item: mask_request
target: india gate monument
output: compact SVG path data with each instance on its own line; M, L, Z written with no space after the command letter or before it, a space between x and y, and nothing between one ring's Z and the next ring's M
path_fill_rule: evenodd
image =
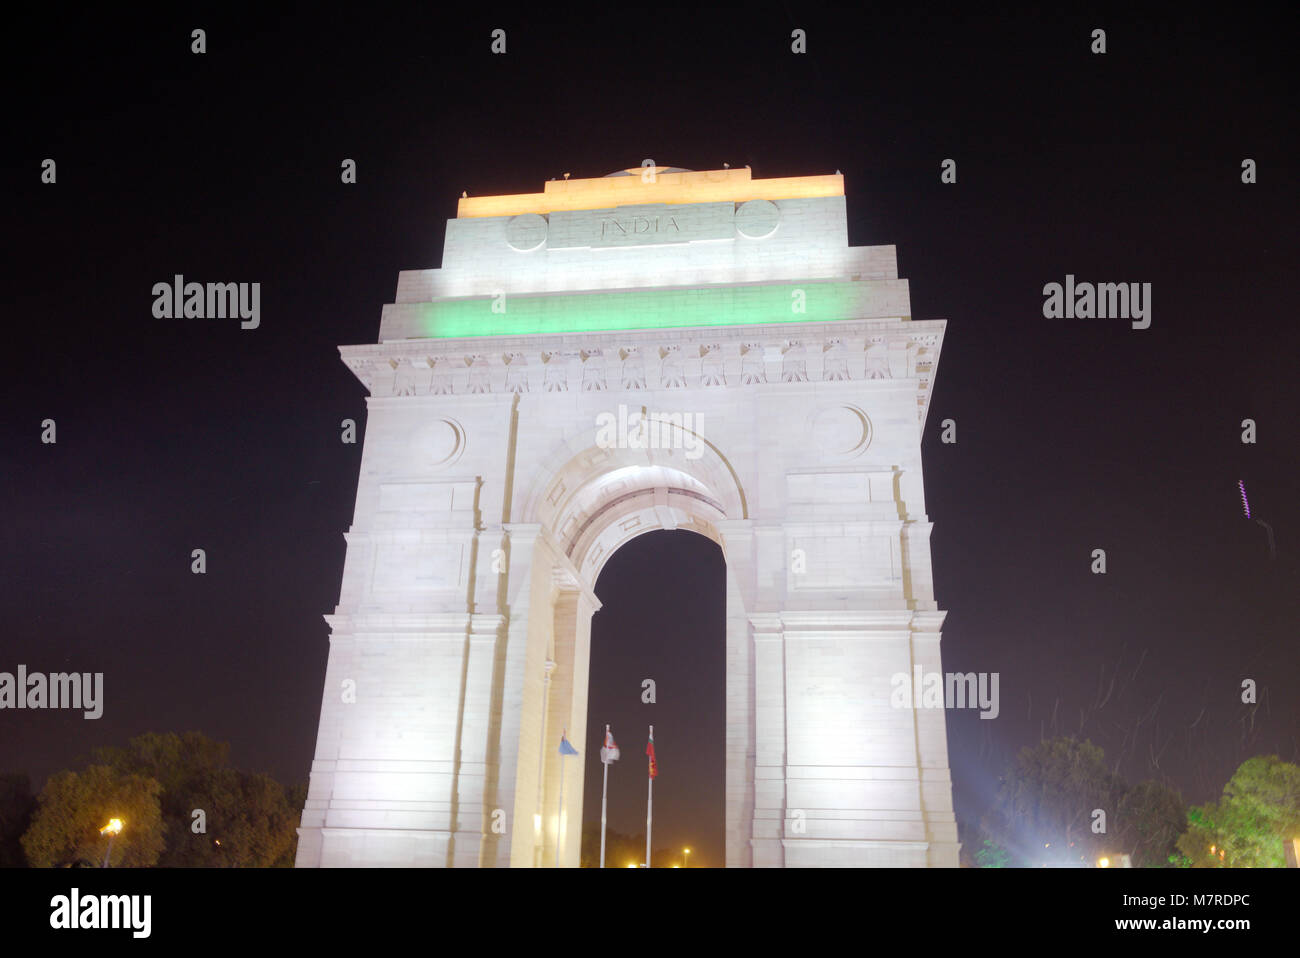
M943 708L897 707L890 678L940 672L941 612L935 601L920 447L946 322L914 319L893 246L850 247L841 174L758 179L746 168L694 172L647 163L605 177L545 181L537 193L464 197L447 225L441 268L399 272L394 302L383 307L377 344L341 346L342 359L369 391L367 427L338 606L327 618L331 633L318 736L297 853L297 866L577 867L580 849L585 770L604 730L587 726L590 638L599 572L619 546L650 530L690 530L719 544L726 564L725 846L727 867L956 867L958 850ZM560 808L560 729L584 756L569 764Z

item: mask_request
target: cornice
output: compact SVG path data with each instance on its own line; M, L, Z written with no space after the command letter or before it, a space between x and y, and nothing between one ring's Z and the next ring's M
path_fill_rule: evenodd
M590 333L409 340L339 347L341 358L374 397L485 396L579 392L633 393L658 389L740 389L812 382L895 381L915 384L919 421L924 424L947 321L894 319L698 328L649 329Z

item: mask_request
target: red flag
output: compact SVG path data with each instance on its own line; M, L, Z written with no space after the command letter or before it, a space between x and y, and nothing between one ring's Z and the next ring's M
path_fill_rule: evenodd
M649 758L649 778L654 779L657 775L657 767L652 733L647 746L646 753Z

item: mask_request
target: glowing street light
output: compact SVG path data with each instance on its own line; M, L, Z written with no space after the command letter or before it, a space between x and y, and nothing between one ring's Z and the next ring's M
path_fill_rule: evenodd
M684 856L689 856L692 850L688 847L683 849ZM683 867L689 867L689 857L684 857L683 863Z
M1099 859L1097 863L1097 867L1102 868L1109 868L1111 863L1109 858L1104 856Z
M109 867L112 846L114 837L121 832L124 824L122 820L118 818L111 818L110 822L99 830L101 835L107 833L109 836L109 841L101 868L105 868Z

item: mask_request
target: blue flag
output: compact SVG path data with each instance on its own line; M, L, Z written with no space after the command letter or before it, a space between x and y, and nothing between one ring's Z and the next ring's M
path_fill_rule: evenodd
M558 750L560 755L577 755L580 753L567 741L566 733L562 733L561 743Z

